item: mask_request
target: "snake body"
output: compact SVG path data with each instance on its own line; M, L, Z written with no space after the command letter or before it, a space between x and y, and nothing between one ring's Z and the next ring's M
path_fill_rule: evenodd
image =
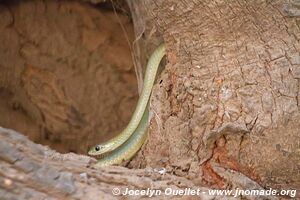
M148 103L157 72L160 62L165 54L165 46L163 42L162 44L157 47L150 57L147 64L142 91L135 110L131 119L127 126L120 134L106 142L97 145L93 147L89 150L88 154L94 156L101 155L105 153L111 152L108 156L105 157L98 161L98 162L103 164L96 164L99 166L118 164L123 160L127 160L133 156L139 149L143 143L147 134L146 135L147 130L149 113L148 109ZM117 150L114 152L111 151ZM118 149L116 148L121 147Z
M126 161L133 157L143 144L147 137L147 133L149 116L149 108L148 105L137 128L132 135L125 143L115 150L108 155L99 160L98 161L94 166L95 168L112 165L120 164L124 161Z

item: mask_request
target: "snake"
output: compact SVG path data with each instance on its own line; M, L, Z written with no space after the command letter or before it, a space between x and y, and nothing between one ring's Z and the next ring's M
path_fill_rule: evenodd
M96 168L120 164L131 159L137 152L141 147L145 141L147 137L148 130L149 112L149 107L148 105L137 128L129 139L119 147L106 156L105 156L97 161L97 163L92 167Z
M88 152L89 156L93 156L106 155L99 160L96 166L106 166L110 165L119 164L123 161L130 159L140 148L144 142L147 135L147 131L149 114L149 106L148 104L158 69L160 63L165 54L165 44L161 43L154 51L151 55L147 63L142 91L138 100L137 105L133 114L127 126L121 133L109 140L100 144L93 146Z

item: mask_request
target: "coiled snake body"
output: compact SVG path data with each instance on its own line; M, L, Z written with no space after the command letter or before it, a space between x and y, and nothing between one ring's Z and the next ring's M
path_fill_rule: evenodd
M147 132L149 116L149 100L157 72L160 62L165 54L165 46L162 42L152 54L148 62L145 74L143 88L135 110L131 119L127 126L120 134L106 142L97 145L91 148L88 153L90 155L95 156L104 154L109 153L109 154L98 161L95 167L102 166L106 166L115 164L119 164L123 161L128 160L138 151L144 142L147 136Z

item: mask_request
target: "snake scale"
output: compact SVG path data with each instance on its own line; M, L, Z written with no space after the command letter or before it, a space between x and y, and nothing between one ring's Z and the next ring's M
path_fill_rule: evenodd
M165 54L165 46L162 42L155 50L150 57L147 64L142 91L138 101L137 105L130 121L124 130L120 134L106 142L97 145L93 147L89 150L88 154L92 156L106 155L98 161L95 166L96 167L106 166L119 164L125 161L130 159L140 148L144 142L147 136L148 123L149 119L149 99L151 94L152 88L154 84L159 65L162 59Z

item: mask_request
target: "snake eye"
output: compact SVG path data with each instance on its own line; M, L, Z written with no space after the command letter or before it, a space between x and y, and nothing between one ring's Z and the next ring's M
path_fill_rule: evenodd
M97 145L95 148L96 151L99 151L100 149L99 145L98 147Z

